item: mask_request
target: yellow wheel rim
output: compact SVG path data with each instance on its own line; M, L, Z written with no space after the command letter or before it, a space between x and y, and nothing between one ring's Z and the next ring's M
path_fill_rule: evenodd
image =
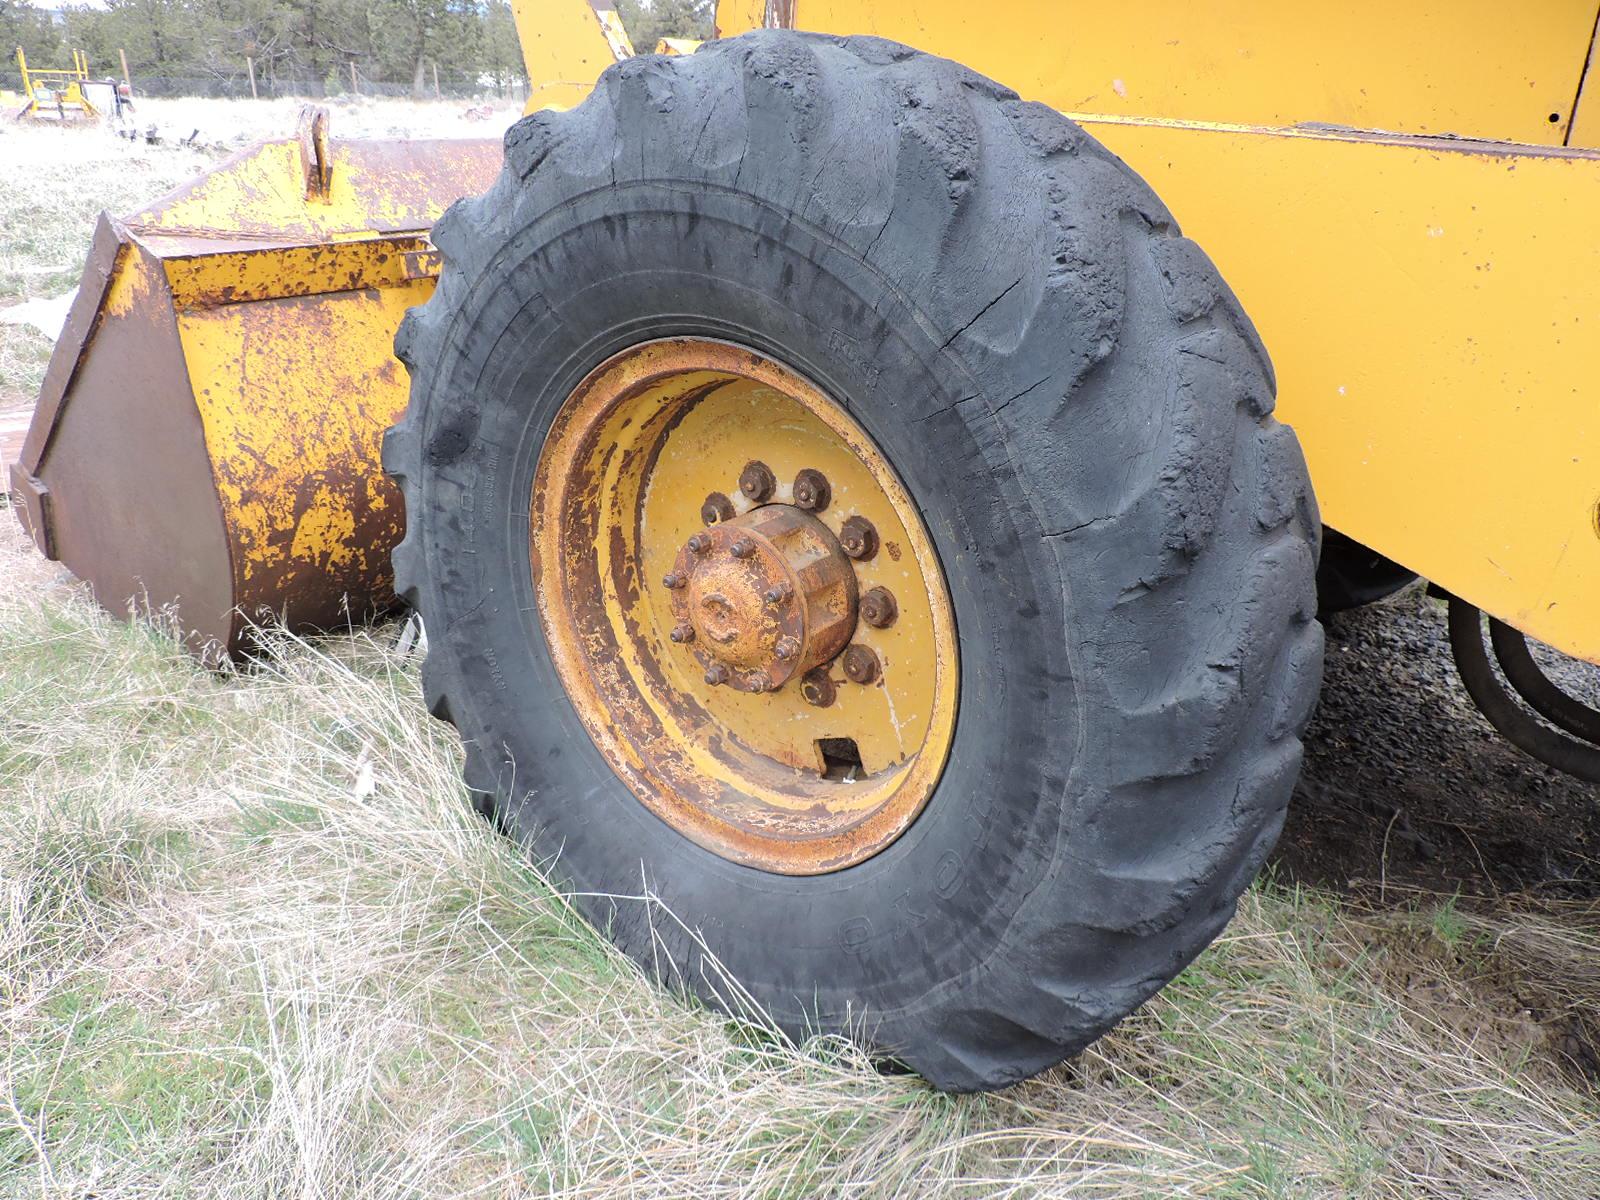
M675 338L642 344L614 356L586 377L560 408L537 465L530 512L532 561L540 621L563 685L589 735L615 773L652 812L700 845L736 862L783 874L819 874L861 862L895 841L927 803L942 770L955 729L958 659L953 616L943 575L919 513L887 461L845 411L805 378L761 354L725 343Z

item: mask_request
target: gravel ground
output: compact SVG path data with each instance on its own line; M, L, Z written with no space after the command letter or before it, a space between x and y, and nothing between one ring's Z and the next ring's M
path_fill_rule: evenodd
M1306 765L1277 855L1278 871L1294 880L1392 901L1416 888L1485 897L1517 892L1549 898L1600 899L1600 789L1546 767L1512 747L1479 714L1459 681L1449 649L1444 606L1415 585L1385 602L1334 616L1329 620L1325 677L1321 701L1308 732ZM1541 654L1547 670L1570 692L1594 703L1600 695L1600 667Z

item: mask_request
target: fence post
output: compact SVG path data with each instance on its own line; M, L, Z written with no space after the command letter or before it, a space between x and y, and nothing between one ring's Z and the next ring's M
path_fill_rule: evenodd
M436 100L442 99L440 88L437 62L432 62L432 71Z
M119 47L119 53L125 85L127 86L131 95L131 80L125 50Z
M359 95L359 86L357 80L357 70L355 60L351 59L349 65L350 71L352 92Z
M246 56L252 96L253 100L259 99L258 94L252 56Z

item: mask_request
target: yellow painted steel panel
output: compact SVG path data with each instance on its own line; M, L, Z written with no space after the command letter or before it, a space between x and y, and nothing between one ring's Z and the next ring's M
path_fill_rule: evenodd
M567 109L582 102L603 70L634 52L610 0L511 0L511 7L531 87L526 112L544 108Z
M1257 324L1278 370L1281 414L1300 433L1325 521L1526 632L1571 654L1600 662L1600 538L1595 519L1600 490L1600 234L1600 153L1585 151L1512 152L1496 145L1076 118L1139 172L1169 205L1186 232L1206 248Z
M388 575L388 551L404 530L400 498L380 468L381 433L401 415L408 400L408 378L391 351L394 332L407 308L426 302L435 284L431 278L393 286L310 296L291 296L180 311L178 327L232 550L236 595L250 618L254 601L294 597L301 591L371 594Z
M769 0L718 0L715 8L714 29L716 37L729 37L758 28L765 27Z
M1555 145L1563 143L1596 20L1597 0L1548 0L1516 6L1497 0L1353 0L1337 5L1307 5L1274 0L1145 0L1135 8L1092 0L974 4L969 0L795 0L795 28L880 35L962 62L1036 99L1063 110L1276 126L1317 122L1393 131L1457 135ZM718 10L718 31L730 36L759 25L767 5L749 0L726 0Z
M1588 61L1575 105L1568 136L1570 146L1600 148L1600 70L1600 17L1597 17L1594 40L1591 44Z

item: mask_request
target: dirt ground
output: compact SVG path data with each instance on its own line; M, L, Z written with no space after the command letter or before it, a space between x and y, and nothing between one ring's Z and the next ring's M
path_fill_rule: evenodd
M1417 889L1486 898L1515 893L1568 901L1600 898L1600 788L1551 769L1524 755L1494 731L1471 703L1452 664L1443 605L1416 585L1385 602L1329 618L1323 694L1306 739L1307 759L1276 861L1293 880L1358 895L1379 904ZM1568 691L1593 697L1600 669L1567 660L1553 667Z

